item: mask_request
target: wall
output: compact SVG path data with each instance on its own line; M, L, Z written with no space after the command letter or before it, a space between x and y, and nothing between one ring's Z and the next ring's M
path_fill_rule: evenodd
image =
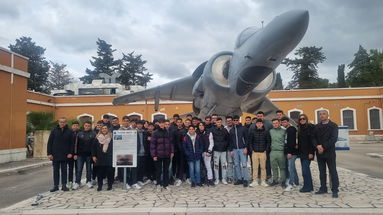
M0 163L17 160L25 159L26 156L25 151L26 129L27 93L27 81L30 75L27 73L28 59L22 56L20 56L0 47L0 83L1 89L0 94L2 110L0 113L0 117L3 123L0 124Z

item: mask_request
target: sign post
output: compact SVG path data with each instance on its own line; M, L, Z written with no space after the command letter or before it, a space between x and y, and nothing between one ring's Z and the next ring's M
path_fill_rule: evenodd
M137 167L137 130L114 130L113 133L113 167L124 168L123 178L123 188L126 189L126 185L127 167Z

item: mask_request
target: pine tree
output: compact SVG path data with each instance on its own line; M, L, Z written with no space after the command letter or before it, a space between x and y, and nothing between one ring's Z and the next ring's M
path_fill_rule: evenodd
M96 43L98 47L97 50L97 57L92 57L93 60L90 60L90 64L95 68L93 70L86 68L86 75L80 78L80 80L84 83L90 83L95 79L99 79L99 74L101 73L105 73L109 75L110 75L114 74L118 65L118 61L114 61L113 52L117 51L114 49L112 49L112 45L108 44L105 40L98 39Z
M145 64L146 64L146 60L142 60L142 55L134 55L134 51L130 53L126 54L123 53L123 57L119 61L119 65L118 69L120 74L120 76L118 79L121 84L128 85L137 85L146 86L147 83L151 80L152 80L152 74L144 72L148 69L146 69Z
M18 39L16 39L16 43L14 45L10 44L9 47L11 51L29 58L28 63L28 72L30 73L30 77L28 80L28 89L33 90L38 92L49 93L47 82L49 69L50 67L48 61L45 59L44 54L46 49L40 46L36 45L36 43L32 41L32 38L23 36Z
M288 88L292 88L307 89L323 87L325 84L325 79L320 79L318 75L317 68L318 70L318 64L323 62L326 58L322 51L322 47L317 47L314 46L310 47L303 47L299 49L294 53L301 58L290 59L286 59L284 63L285 63L289 70L294 71L293 79L288 83Z
M282 80L281 75L282 74L278 73L276 75L276 82L273 88L273 90L283 90L283 84Z
M48 80L49 86L49 90L59 90L64 88L64 86L72 82L73 80L73 78L67 69L65 64L61 64L57 63L51 61L51 67L50 67Z
M344 71L345 67L345 64L342 64L338 66L338 71L337 69L338 74L337 81L337 87L341 88L345 88L347 85L346 86L345 75Z

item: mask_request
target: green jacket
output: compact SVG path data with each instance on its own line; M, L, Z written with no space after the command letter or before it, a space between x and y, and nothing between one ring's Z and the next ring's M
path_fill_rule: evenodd
M271 137L271 151L284 151L285 140L285 136L286 132L284 129L280 128L274 129L276 128L272 128L269 132Z

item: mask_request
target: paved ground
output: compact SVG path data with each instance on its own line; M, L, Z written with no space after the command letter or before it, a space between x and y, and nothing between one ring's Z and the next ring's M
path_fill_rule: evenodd
M351 151L337 151L337 166L342 167L369 175L373 177L383 178L383 168L382 170L383 162L383 158L375 157L371 157L366 154L371 153L383 154L383 143L369 144L351 143Z
M140 190L122 190L119 184L115 185L113 190L97 192L95 188L91 189L83 188L77 191L49 193L45 193L38 206L30 206L34 199L29 199L0 211L1 214L52 214L93 213L140 213L145 214L163 212L174 214L196 213L200 212L219 213L225 212L238 213L251 213L258 212L269 213L284 212L288 214L292 213L311 214L334 213L368 213L383 214L383 180L374 178L345 169L339 167L340 185L340 198L336 199L331 198L331 194L318 196L311 193L300 193L296 190L284 193L281 187L268 187L244 188L240 186L228 185L221 185L213 188L207 187L191 189L189 185L185 184L180 187L172 187L172 192L166 191L156 192L153 185L148 185ZM319 184L317 169L314 162L312 170L316 190Z
M39 193L42 193L47 191L51 185L52 181L51 171L52 168L51 165L37 168L31 170L23 171L19 171L17 174L3 175L0 176L0 194L0 208L2 208L14 204L18 202L34 196Z

